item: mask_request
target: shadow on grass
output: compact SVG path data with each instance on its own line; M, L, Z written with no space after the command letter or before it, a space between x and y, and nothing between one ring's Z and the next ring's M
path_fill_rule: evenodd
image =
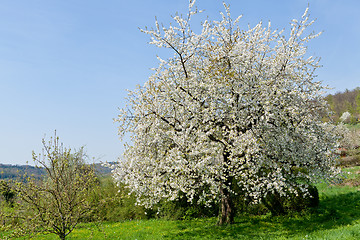
M178 231L166 234L165 239L273 239L303 236L316 231L333 229L341 226L350 225L355 221L360 220L360 192L350 191L352 192L334 194L330 196L323 196L319 206L310 213L299 215L277 217L265 216L243 217L236 218L236 223L229 226L216 226L216 219L199 220L179 222L177 226Z
M345 225L351 225L355 221L360 220L360 192L351 192L333 195L334 196L325 196L320 203L319 207L315 209L313 213L308 215L301 219L289 219L282 224L293 232L302 231L306 231L306 232L319 230L319 229L323 230L330 229Z

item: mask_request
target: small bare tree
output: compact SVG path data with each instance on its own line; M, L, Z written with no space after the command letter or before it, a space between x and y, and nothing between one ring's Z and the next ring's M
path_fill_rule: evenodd
M85 155L82 147L79 151L72 151L72 149L63 147L63 143L60 143L55 131L55 137L46 142L43 138L43 153L38 155L33 152L33 159L37 166L44 168L46 171L46 175L42 181L39 182L29 177L27 183L18 183L18 190L24 212L24 222L23 226L26 226L25 233L41 232L48 233L55 233L61 239L65 239L67 235L71 233L78 223L91 212L91 206L87 198L89 193L96 182L95 174L92 168L85 164Z

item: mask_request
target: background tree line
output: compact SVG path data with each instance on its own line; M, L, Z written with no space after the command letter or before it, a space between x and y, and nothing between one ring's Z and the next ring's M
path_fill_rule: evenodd
M32 176L37 179L40 179L44 174L45 173L43 169L28 165L16 165L4 164L0 164L0 179L10 180L11 179L16 179L21 181L24 180L23 176L25 175Z
M341 115L345 112L349 112L351 115L349 119L347 119L346 123L348 123L355 124L359 122L360 114L360 87L358 87L352 90L347 89L343 92L338 92L334 94L330 94L325 97L325 99L328 103L331 110L332 112L333 110L332 120L336 121L336 122L340 121L340 119Z
M31 176L36 179L40 179L44 177L46 173L45 169L41 167L37 167L29 165L18 165L4 164L0 164L0 179L9 180L14 180L23 181L25 180L24 176ZM104 166L100 163L94 163L92 165L94 169L97 174L107 176L105 175L110 175L111 171L112 170L108 167Z

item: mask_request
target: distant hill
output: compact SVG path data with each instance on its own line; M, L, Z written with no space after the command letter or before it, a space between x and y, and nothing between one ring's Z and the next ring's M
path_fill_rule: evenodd
M25 172L28 176L32 176L35 178L40 179L45 173L44 169L28 165L16 165L4 164L0 164L0 179L6 179L23 180L24 178Z
M104 164L99 163L95 163L94 165L93 163L95 170L95 171L98 175L105 176L110 175L112 170L111 168L103 165ZM115 162L111 162L108 164L112 165L116 163Z
M333 120L337 122L341 116L344 112L349 112L352 116L348 119L348 123L350 123L354 124L359 122L360 114L360 87L358 87L353 90L346 90L343 92L338 92L334 94L330 94L325 97L325 98L334 114L332 117Z
M37 179L41 179L46 173L44 168L36 167L28 165L16 165L4 164L0 164L0 179L10 180L11 179L21 181L25 180L24 179L25 173L27 176L31 176ZM103 166L101 163L95 163L93 165L97 174L101 176L103 176L110 175L111 171L112 170L108 167Z

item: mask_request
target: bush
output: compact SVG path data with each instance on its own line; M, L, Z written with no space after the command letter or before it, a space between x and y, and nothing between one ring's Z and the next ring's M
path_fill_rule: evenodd
M16 194L15 188L14 190L13 187L10 186L9 182L4 180L0 180L0 201L2 197L3 198L7 204L11 207L13 206Z
M93 192L89 200L92 204L98 206L93 210L91 218L85 219L83 221L120 221L138 219L161 218L172 220L186 220L195 218L216 216L218 212L218 207L215 203L208 207L203 204L197 204L195 199L192 203L188 202L184 195L173 201L168 201L164 200L160 202L151 209L147 209L142 206L136 205L136 197L132 194L129 195L129 190L123 185L118 186L111 177L100 178L100 183Z
M91 218L84 220L87 221L119 221L137 219L142 219L147 218L144 207L136 205L136 198L132 195L128 195L129 191L123 186L119 186L115 183L111 177L105 177L100 179L100 183L95 189L89 199L96 207L93 211Z
M243 196L245 195L238 195L235 197L234 206L236 211L236 215L238 216L249 215L263 215L267 213L269 211L263 203L254 204L250 199L247 199Z
M238 187L236 189L237 194L233 196L234 202L233 202L235 211L237 216L250 215L263 215L269 212L273 215L283 215L295 212L302 212L319 205L319 196L317 188L314 186L302 184L299 184L293 188L300 194L288 193L288 196L281 196L276 193L267 195L260 204L252 204L252 199L248 199L243 195ZM196 218L217 216L219 209L219 204L214 203L209 207L202 204L189 203L183 195L181 198L173 201L162 201L152 209L148 209L147 212L148 217L152 217L163 218L173 220L187 220ZM307 189L308 194L304 194L303 188Z
M185 195L181 195L178 199L171 201L164 200L160 202L151 209L146 209L142 206L136 205L136 197L133 195L129 195L129 191L123 185L119 186L115 183L111 177L100 178L100 184L93 193L90 200L97 207L93 210L92 217L83 221L120 221L138 219L161 218L171 220L187 220L206 217L212 217L217 216L219 209L219 204L213 202L209 207L202 204L198 204L195 198L193 202L189 202ZM306 186L299 184L295 189L299 191L300 195L291 194L287 197L282 197L277 194L268 194L263 203L255 204L250 204L251 199L246 199L241 193L240 189L235 189L239 193L234 198L234 207L238 216L245 215L262 215L270 212L274 215L280 215L295 212L300 212L312 207L318 206L319 198L317 189L313 186L308 186L309 195L301 194L300 186Z
M308 209L314 207L318 206L319 202L319 196L317 188L314 186L302 184L298 184L295 189L299 194L292 193L288 193L288 196L280 196L277 192L269 194L262 200L266 208L270 211L272 215L276 216L277 215L282 215L293 212L300 212ZM301 189L305 188L305 191L301 190Z
M204 204L198 204L196 198L190 203L187 198L182 194L178 199L172 201L168 201L164 200L155 206L152 210L147 210L149 217L156 217L168 219L173 220L188 220L197 218L208 217L212 217L217 216L219 210L218 204L212 203L209 207Z

